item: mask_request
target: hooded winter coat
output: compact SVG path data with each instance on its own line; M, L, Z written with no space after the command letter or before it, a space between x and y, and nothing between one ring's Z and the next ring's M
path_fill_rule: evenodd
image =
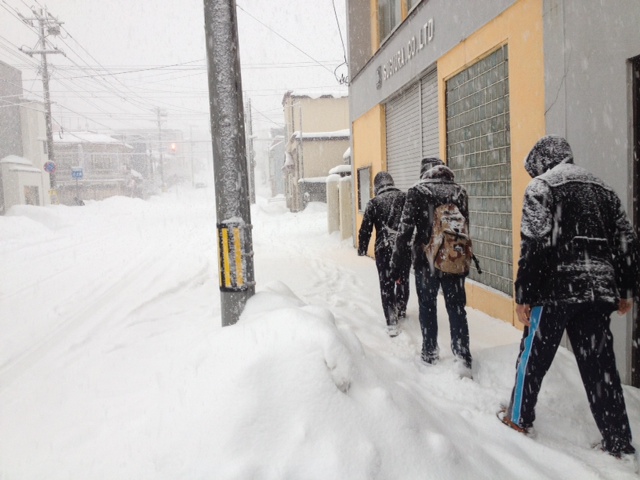
M374 225L376 232L375 251L378 252L381 248L393 249L395 242L395 238L406 198L406 194L395 187L391 175L385 172L379 172L374 181L374 190L375 196L367 204L358 237L358 254L365 256L368 246Z
M397 240L392 259L393 274L397 278L399 273L409 268L413 256L415 269L428 268L428 262L422 247L429 242L432 232L433 217L435 209L441 205L451 203L455 204L468 222L469 218L468 207L468 197L465 189L454 182L455 177L453 171L444 165L438 165L427 170L423 169L420 181L408 190L407 198L401 219Z
M521 250L518 273L515 283L517 304L550 305L592 302L607 303L617 307L620 298L632 298L636 292L635 281L638 271L638 241L615 192L603 182L585 169L573 164L573 156L570 146L563 137L547 136L538 141L525 160L525 169L533 178L525 191L521 229Z

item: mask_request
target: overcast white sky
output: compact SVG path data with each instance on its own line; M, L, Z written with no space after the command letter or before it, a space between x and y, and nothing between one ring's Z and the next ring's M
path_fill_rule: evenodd
M49 60L53 67L52 95L54 120L66 129L153 128L153 107L160 107L167 110L167 128L210 130L205 57L203 1L141 0L0 0L0 60L23 70L23 84L28 97L40 99L42 94L41 78L34 73L40 58L31 58L19 52L16 47L36 48L36 31L20 21L17 14L30 15L30 7L45 7L63 23L62 36L52 38L52 42L68 56L50 55ZM252 99L255 132L283 123L281 100L286 89L334 90L341 88L332 73L345 59L336 19L337 14L345 45L346 40L344 0L295 1L291 0L239 0L237 4L243 80L245 99ZM347 74L343 65L337 72Z

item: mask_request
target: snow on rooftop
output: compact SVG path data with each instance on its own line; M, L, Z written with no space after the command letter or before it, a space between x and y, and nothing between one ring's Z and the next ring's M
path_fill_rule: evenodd
M329 170L329 174L352 173L351 172L351 165L345 165L339 165Z
M327 178L326 176L321 176L323 177L314 177L300 178L297 183L325 183Z
M25 158L15 155L9 155L0 160L0 164L4 164L9 166L9 171L22 172L41 173L40 169L35 167L31 161Z
M0 163L5 164L14 164L23 165L31 167L33 167L33 163L29 160L25 158L15 155L9 155L0 160Z
M122 141L108 135L91 132L60 132L56 134L55 133L53 138L55 143L76 144L84 143L97 144L123 144ZM133 148L128 145L124 144L128 147Z
M328 132L305 132L295 131L292 136L293 138L298 139L334 139L338 138L343 139L348 139L350 136L350 129L345 129L336 131Z
M298 90L287 92L291 97L307 97L313 99L323 98L327 97L340 98L348 97L348 89L342 90L328 90L322 91Z
M351 157L351 147L347 148L343 154L343 159L346 159Z

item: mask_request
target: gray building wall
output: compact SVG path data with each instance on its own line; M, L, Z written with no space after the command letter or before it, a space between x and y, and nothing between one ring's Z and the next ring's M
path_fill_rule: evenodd
M22 76L20 71L11 66L0 61L0 159L10 155L15 155L22 156L23 154L19 104L22 98Z
M632 112L629 59L640 55L640 3L636 0L617 0L612 2L563 0L544 0L544 40L546 111L546 129L548 134L558 134L566 137L572 147L576 163L584 166L604 180L619 194L630 217L634 209L633 198ZM616 354L623 379L630 379L632 342L623 340L632 338L633 320L629 317L625 321L614 314L611 326L615 339Z
M371 37L371 25L370 21L371 9L371 4L370 0L347 0L347 13L349 60L349 72L350 78L354 78L372 56Z
M629 189L631 185L631 147L630 130L631 116L629 59L640 54L640 3L636 0L619 0L602 5L600 1L544 0L544 48L547 133L565 136L571 144L577 164L584 165L611 185L627 202L626 207L631 211L632 201Z

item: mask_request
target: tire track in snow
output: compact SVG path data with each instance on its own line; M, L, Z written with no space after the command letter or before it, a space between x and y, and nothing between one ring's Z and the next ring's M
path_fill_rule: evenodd
M114 319L122 318L122 314L126 314L138 307L131 308L132 304L139 306L150 300L146 294L141 295L139 285L152 285L154 279L158 278L172 264L169 255L165 255L163 265L159 265L157 255L149 255L145 258L128 264L125 270L115 267L109 271L109 275L116 271L120 271L120 278L114 280L107 275L108 281L104 282L105 276L93 283L86 286L83 290L95 294L79 303L70 300L58 314L66 318L53 329L46 333L21 353L3 364L0 368L0 394L6 392L10 384L32 367L56 350L64 352L76 348L89 340L96 331L108 328ZM155 290L149 290L149 296L158 295ZM123 292L128 299L123 299ZM154 272L150 279L150 272Z

